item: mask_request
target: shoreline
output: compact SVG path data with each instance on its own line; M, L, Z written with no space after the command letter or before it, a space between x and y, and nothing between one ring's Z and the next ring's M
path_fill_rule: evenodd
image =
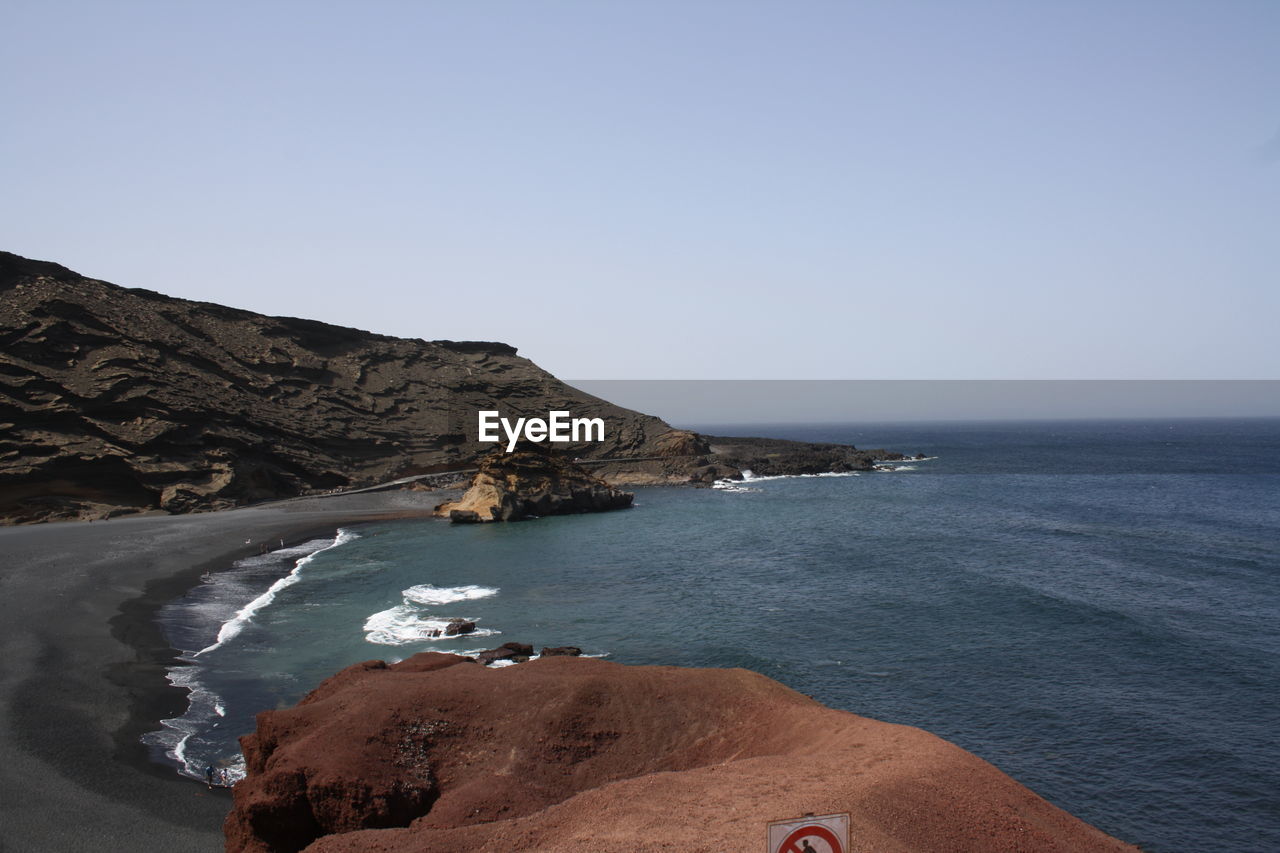
M4 845L27 851L89 849L98 844L139 851L222 850L221 823L230 806L230 791L207 787L152 759L140 736L159 727L159 720L184 713L189 691L171 684L166 677L179 652L169 645L154 617L159 607L196 585L206 572L230 568L236 560L258 553L259 542L283 539L290 545L350 526L381 521L426 519L445 492L388 491L354 495L317 497L209 513L118 518L106 521L0 527L0 549L8 566L0 578L0 778L0 821L5 827ZM55 820L62 815L76 815L76 821Z
M122 602L116 615L109 621L113 637L136 651L137 660L110 667L107 678L130 694L128 721L114 732L117 758L141 771L190 782L170 761L163 763L153 757L151 747L141 741L142 736L160 729L162 720L182 716L188 708L190 691L169 681L168 676L171 667L185 663L179 656L184 652L170 645L156 619L159 609L199 585L206 573L229 570L241 559L251 554L229 552L210 557L204 562L176 574L149 582L141 596ZM339 529L386 521L415 519L422 516L393 514L383 518L364 518L354 521L333 520L320 525L289 531L282 537L286 548L314 539L334 536ZM230 796L229 789L214 786L214 796Z

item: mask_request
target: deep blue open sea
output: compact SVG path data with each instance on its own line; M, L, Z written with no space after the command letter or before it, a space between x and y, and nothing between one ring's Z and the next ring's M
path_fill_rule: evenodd
M887 721L920 726L976 753L1046 798L1106 831L1153 851L1280 851L1280 420L955 423L701 428L716 434L759 434L925 453L934 458L874 474L753 480L742 489L645 488L629 511L500 525L458 526L432 521L375 524L227 568L160 611L160 622L189 662L170 677L193 688L191 711L148 739L157 753L195 775L208 763L237 766L236 737L251 730L255 711L293 703L336 669L369 658L401 659L422 650L473 651L512 641L573 646L623 662L751 668L839 708ZM488 635L439 640L422 639L451 616L477 620Z

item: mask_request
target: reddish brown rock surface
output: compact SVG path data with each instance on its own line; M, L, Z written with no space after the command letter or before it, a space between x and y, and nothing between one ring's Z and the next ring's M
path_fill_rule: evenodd
M242 739L250 775L235 788L235 807L226 822L227 851L418 851L717 851L763 850L766 821L810 813L850 812L854 851L1109 851L1134 850L1046 802L978 758L921 730L883 723L832 710L752 671L633 667L593 659L553 657L495 670L449 655L423 654L391 667L376 661L351 667L327 681L294 708L260 713L257 732Z

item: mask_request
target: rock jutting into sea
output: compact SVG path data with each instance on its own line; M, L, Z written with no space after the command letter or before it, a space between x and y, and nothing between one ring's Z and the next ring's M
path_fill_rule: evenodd
M884 723L837 711L750 670L633 666L573 656L552 656L494 670L455 655L423 652L393 666L376 660L352 666L325 681L293 708L261 712L254 733L241 738L248 776L234 788L234 807L225 824L228 853L316 853L556 850L628 851L691 850L741 851L762 848L768 820L848 811L857 851L1135 851L1049 803L976 756L919 729Z
M527 447L511 453L495 451L482 459L468 489L458 501L443 503L436 508L436 514L458 523L474 523L496 521L513 521L534 517L604 511L629 507L635 495L614 488L556 453Z

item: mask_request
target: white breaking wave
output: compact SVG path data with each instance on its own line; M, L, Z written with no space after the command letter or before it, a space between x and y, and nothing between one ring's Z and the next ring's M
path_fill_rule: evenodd
M285 576L274 582L267 590L245 606L221 626L215 642L192 655L193 658L219 648L239 634L258 612L270 604L281 590L300 581L302 568L318 554L359 538L358 534L344 529L339 529L332 543L308 553L297 560L293 569Z
M810 474L776 475L757 476L748 470L743 472L743 482L747 482L751 483L785 479L814 478L853 477L860 476L859 472L825 472Z
M446 637L443 632L450 622L450 618L428 617L412 604L402 604L371 615L364 623L365 638L370 643L395 646L431 640L451 640L495 635L501 632L492 629L479 628L469 633Z
M743 469L741 480L722 479L714 482L711 488L732 493L760 491L743 485L775 480L809 478L858 477L861 472L854 471L844 472L825 472L813 474L773 475L756 476L750 469ZM916 470L915 462L931 461L939 457L934 456L921 459L904 460L900 463L876 463L872 469L877 472L910 471Z
M162 729L144 735L141 739L143 743L163 748L166 756L176 763L181 774L196 779L203 779L202 768L186 754L189 739L204 729L207 721L214 715L222 715L220 697L202 685L198 679L198 666L173 666L168 668L167 679L173 686L188 690L188 709L181 717L161 720Z
M742 480L721 479L714 482L711 488L732 493L757 492L761 490L747 487L743 484L752 484L775 480L809 478L860 477L860 472L825 472L813 474L773 475L756 476L750 469L743 469L742 474Z
M712 484L712 489L734 493L756 492L760 492L760 489L751 488L741 485L740 481L723 479L717 480Z
M404 598L407 602L424 606L436 606L454 603L460 601L481 599L496 595L499 590L495 588L472 585L440 588L429 584L411 586L402 592Z
M510 659L496 660L487 665L491 668L501 668L515 665L520 662ZM608 656L609 652L594 654L583 654L579 657L600 659ZM542 656L539 654L535 654L528 658L528 661L538 660ZM473 656L479 653L479 651L474 652L464 652L459 654L466 654Z
M161 720L161 729L144 735L141 739L143 743L161 748L166 756L175 762L180 773L191 778L204 780L204 762L187 754L189 742L193 736L205 731L212 720L226 716L226 708L221 697L199 681L202 667L194 665L168 666L167 680L174 686L188 691L188 706L183 716ZM269 604L280 590L298 581L301 569L316 554L358 538L357 534L340 529L333 540L318 540L238 562L239 566L278 558L285 555L298 557L294 567L287 576L274 582L268 590L241 609L221 626L215 643L196 653L182 656L184 660L191 661L199 655L217 648L240 633L253 616ZM228 781L234 783L245 776L244 757L239 756L230 764L224 766Z
M493 629L480 628L463 635L445 636L444 631L453 617L432 616L423 611L427 607L434 607L487 598L498 594L498 588L475 585L464 585L453 587L438 587L431 584L420 584L402 590L403 604L372 614L365 620L364 627L366 641L375 644L396 646L427 641L452 640L468 637L492 636L501 632ZM468 616L466 621L477 621Z

